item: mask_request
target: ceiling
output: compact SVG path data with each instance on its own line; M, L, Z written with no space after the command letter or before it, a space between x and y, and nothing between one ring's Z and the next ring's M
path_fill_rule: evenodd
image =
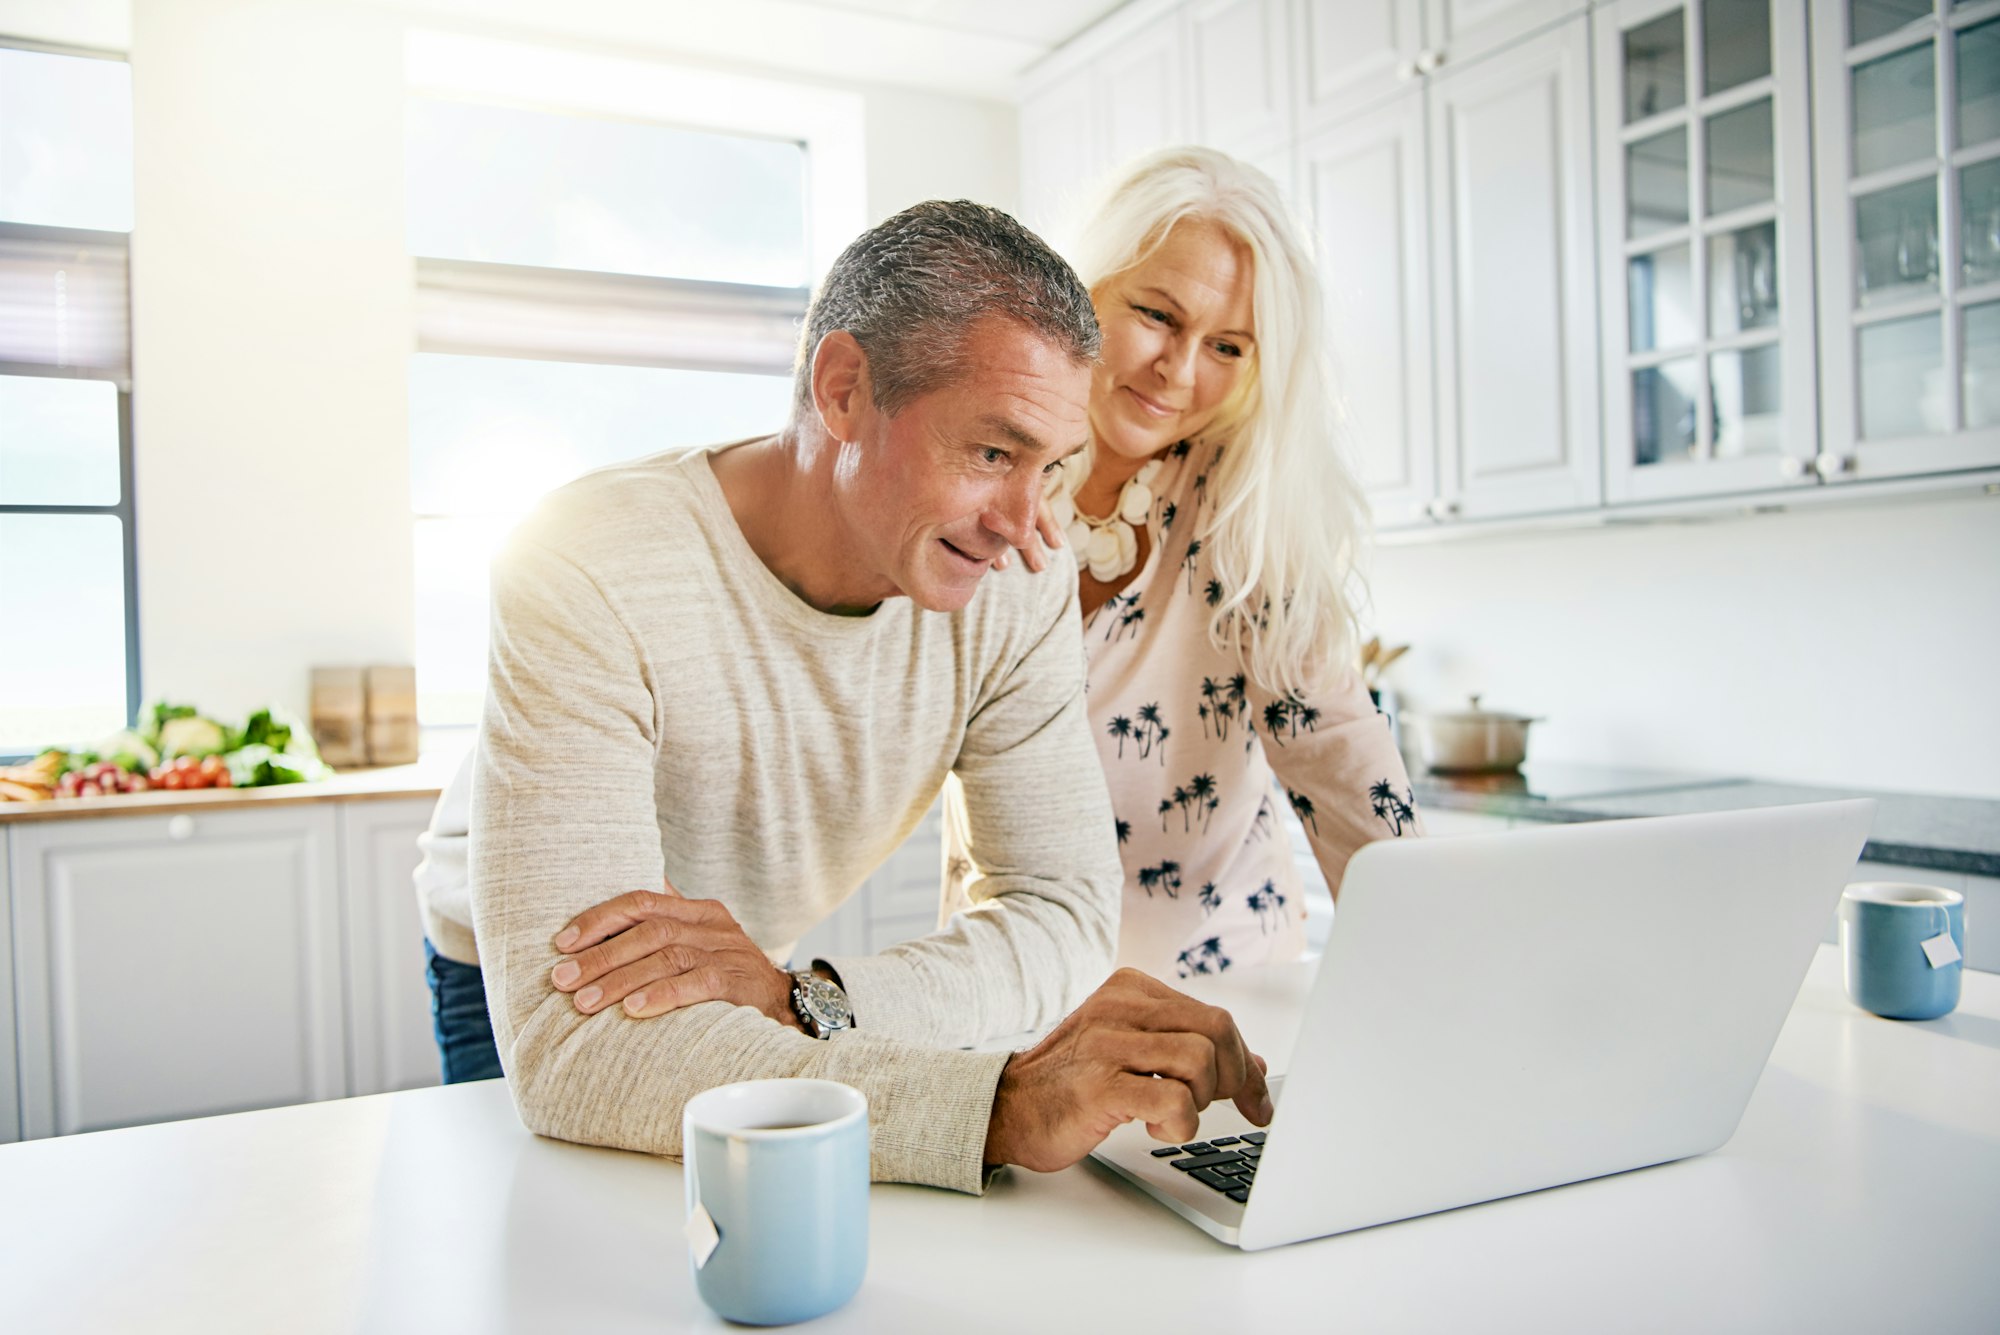
M965 96L1010 99L1020 75L1059 46L1124 4L1124 0L775 0L371 0L412 17L430 17L497 33L549 36L753 66L851 82L886 84Z

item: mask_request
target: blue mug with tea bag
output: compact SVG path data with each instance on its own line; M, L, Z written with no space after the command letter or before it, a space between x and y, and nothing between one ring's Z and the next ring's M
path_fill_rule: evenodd
M860 1091L835 1081L793 1078L741 1082L705 1091L687 1102L682 1119L688 1242L696 1289L705 1303L728 1320L755 1325L787 1324L816 1317L844 1305L857 1292L866 1270L870 1165L867 1099Z
M1919 1020L1935 1019L1954 1010L1960 998L1964 943L1963 895L1947 888L1906 883L1870 882L1848 885L1841 900L1839 924L1846 988L1854 1004L1885 1018Z

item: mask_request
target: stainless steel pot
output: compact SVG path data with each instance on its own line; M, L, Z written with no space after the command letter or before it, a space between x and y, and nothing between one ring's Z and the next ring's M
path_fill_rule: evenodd
M1480 696L1472 695L1468 710L1405 715L1405 726L1414 725L1425 765L1433 772L1498 772L1516 769L1525 759L1528 726L1540 718L1480 709Z

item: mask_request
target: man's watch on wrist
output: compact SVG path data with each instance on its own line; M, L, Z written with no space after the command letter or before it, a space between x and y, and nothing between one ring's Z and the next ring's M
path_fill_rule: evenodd
M792 982L790 1002L803 1030L811 1037L828 1040L834 1032L851 1028L853 1024L852 1007L843 989L837 984L809 970L790 971Z

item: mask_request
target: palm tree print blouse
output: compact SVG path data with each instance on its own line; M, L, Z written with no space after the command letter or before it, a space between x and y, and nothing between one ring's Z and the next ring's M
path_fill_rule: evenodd
M1125 876L1119 962L1170 979L1297 957L1304 945L1303 893L1278 805L1285 804L1297 815L1329 884L1337 887L1352 852L1369 840L1415 834L1420 830L1411 787L1385 718L1375 709L1357 672L1323 694L1279 698L1259 689L1233 657L1211 645L1206 626L1223 593L1197 535L1208 504L1208 478L1226 447L1178 445L1154 482L1155 506L1148 520L1151 552L1137 578L1085 620L1089 713L1110 791Z

